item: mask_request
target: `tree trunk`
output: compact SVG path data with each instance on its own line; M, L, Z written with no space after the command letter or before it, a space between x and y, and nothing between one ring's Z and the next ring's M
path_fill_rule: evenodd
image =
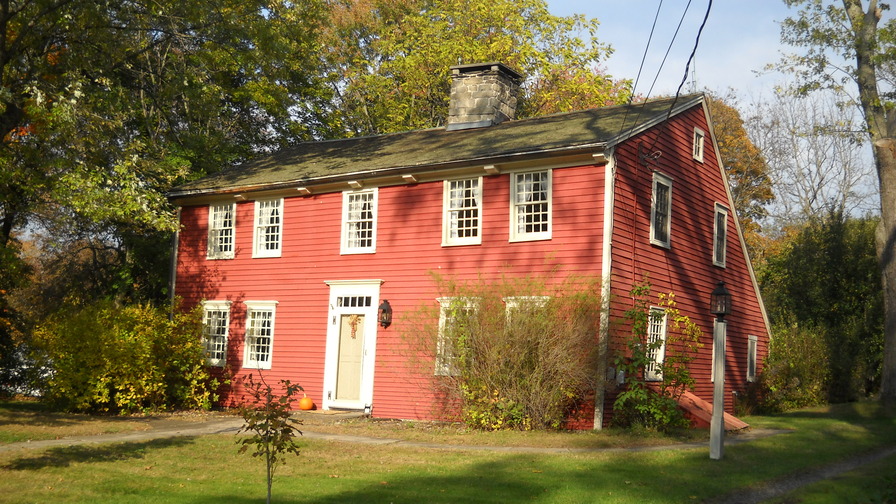
M885 317L884 332L884 346L882 366L881 399L883 403L896 404L896 138L884 138L874 141L873 148L877 166L880 186L881 218L877 239L878 255L881 267Z

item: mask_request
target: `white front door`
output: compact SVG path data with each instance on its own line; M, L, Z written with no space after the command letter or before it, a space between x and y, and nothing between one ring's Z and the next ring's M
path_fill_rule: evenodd
M357 280L355 281L330 281L326 282L330 287L325 371L324 376L324 394L323 409L361 409L371 407L373 396L373 377L377 323L377 310L379 303L379 287L382 280Z

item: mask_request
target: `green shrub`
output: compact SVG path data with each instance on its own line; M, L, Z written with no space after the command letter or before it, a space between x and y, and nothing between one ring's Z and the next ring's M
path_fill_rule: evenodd
M37 359L48 371L39 386L43 399L57 408L69 411L124 413L154 410L209 408L215 399L216 381L208 374L201 338L201 313L195 310L187 313L178 312L169 318L169 311L147 305L118 305L112 302L102 301L91 305L68 308L55 315L36 329L33 342Z
M595 387L600 309L600 283L598 279L570 276L564 279L541 277L514 278L506 276L497 281L459 282L437 277L445 317L442 327L438 327L439 307L425 306L414 316L419 323L410 326L406 339L418 354L428 356L425 362L429 374L433 373L434 359L439 390L447 397L446 408L451 409L460 405L462 420L471 427L484 430L513 429L561 429L572 412Z
M781 412L825 403L829 395L830 372L828 338L822 329L809 330L794 324L787 326L776 326L770 341L769 354L759 378L755 401L760 412Z
M678 405L678 400L684 392L693 388L694 381L690 373L689 365L699 348L700 329L676 308L674 294L659 294L657 304L664 310L667 326L666 341L649 341L648 334L651 312L649 307L650 287L646 282L635 286L631 292L634 302L633 308L626 312L626 319L630 322L631 334L626 341L625 351L618 353L614 360L617 371L625 375L624 389L619 393L614 403L614 424L625 427L638 427L656 431L665 431L689 426L689 422ZM657 366L663 380L656 382L648 382L645 377L645 369L652 363L651 354L665 344L665 355L663 361Z

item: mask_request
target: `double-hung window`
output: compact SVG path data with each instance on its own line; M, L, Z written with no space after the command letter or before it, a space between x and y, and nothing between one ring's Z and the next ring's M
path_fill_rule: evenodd
M234 257L235 213L235 203L224 203L222 204L213 204L209 206L209 221L207 251L207 259L231 259Z
M461 245L480 244L482 231L482 177L468 179L448 180L444 181L443 226L443 245Z
M725 267L726 263L727 235L727 231L728 209L721 205L715 204L714 223L713 258L713 265L721 267Z
M703 162L704 158L705 131L698 128L694 129L693 141L692 154L693 158L699 162Z
M247 309L244 360L244 368L271 369L274 332L274 323L277 301L247 301L245 304Z
M552 231L551 170L544 171L512 173L511 180L510 241L522 241L550 239Z
M476 303L474 299L455 297L438 298L440 305L439 331L436 344L435 375L440 376L454 376L458 374L457 366L458 350L462 350L463 342L470 342L475 336L476 310Z
M226 352L228 343L228 339L230 316L230 301L207 301L203 303L203 346L205 350L208 365L218 367L223 367L226 362Z
M648 313L647 354L648 363L645 368L645 380L650 381L660 381L663 379L662 370L662 366L664 362L666 338L666 314L664 308L651 307Z
M255 201L255 217L253 257L281 257L282 229L282 218L283 198L279 199L259 200Z
M671 247L671 217L672 195L672 179L655 171L653 175L651 214L650 243L667 248Z
M376 240L377 189L358 191L343 192L343 209L341 254L375 253Z

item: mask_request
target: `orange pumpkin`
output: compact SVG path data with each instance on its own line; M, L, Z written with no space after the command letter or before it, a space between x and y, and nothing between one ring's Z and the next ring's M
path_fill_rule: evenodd
M314 406L313 400L306 395L299 400L299 410L312 410Z

